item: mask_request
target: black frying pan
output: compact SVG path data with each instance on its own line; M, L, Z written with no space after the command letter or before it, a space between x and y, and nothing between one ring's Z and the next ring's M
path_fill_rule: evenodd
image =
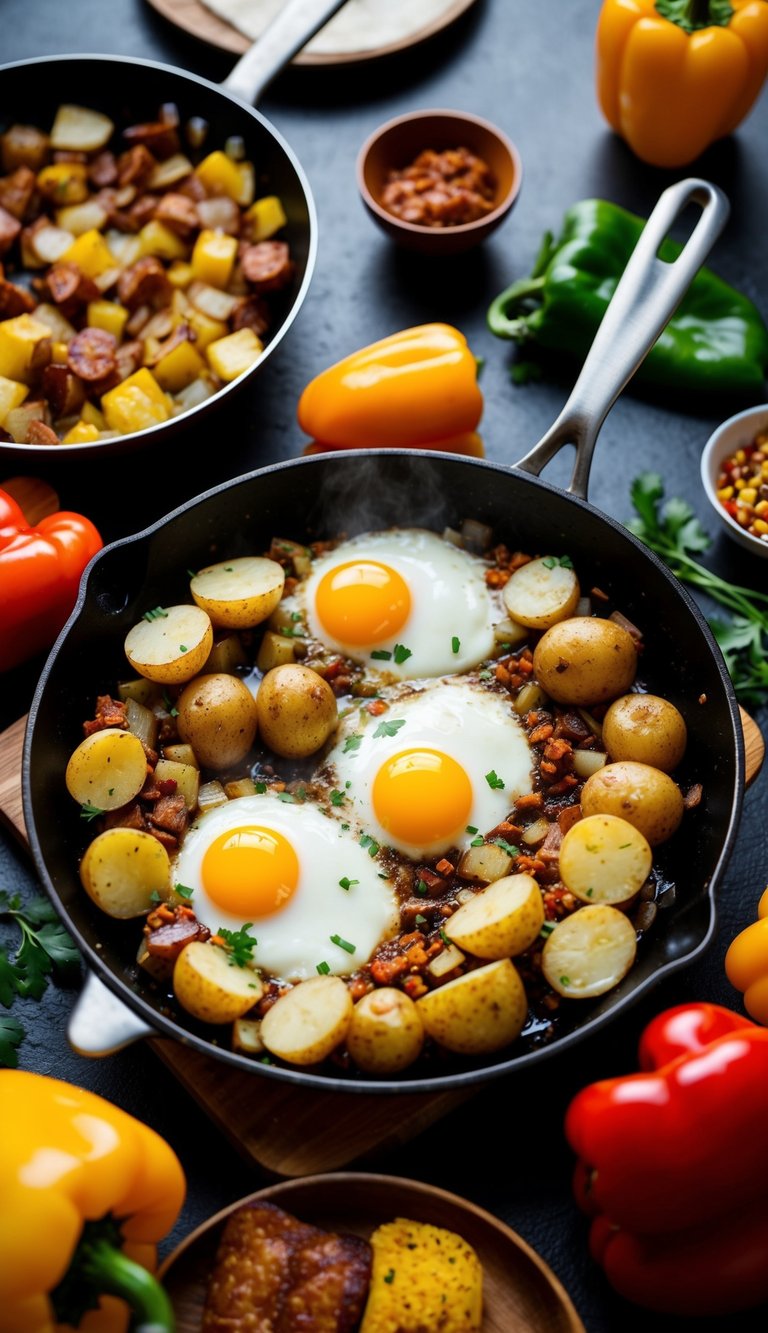
M715 927L714 893L735 836L743 785L743 747L733 691L718 649L698 609L667 569L620 525L593 509L577 491L586 486L591 450L605 413L665 323L727 217L727 202L712 185L684 181L663 195L620 284L571 399L546 438L514 469L449 455L392 450L330 454L262 469L208 491L144 532L107 547L88 567L75 610L46 664L31 710L23 760L25 820L39 873L98 981L90 981L69 1035L83 1052L102 1053L152 1030L176 1037L243 1070L301 1085L362 1091L432 1090L526 1068L602 1028L661 977L688 963L708 945ZM80 886L76 863L87 838L63 780L66 763L80 736L80 719L90 715L95 694L108 691L125 672L123 637L148 606L177 602L183 570L208 562L212 546L232 557L266 548L274 533L304 540L382 526L455 526L468 516L492 525L498 539L528 550L566 550L573 558L585 588L597 583L647 634L641 674L645 685L678 704L689 726L686 772L704 783L704 800L661 853L662 871L675 885L623 984L596 1001L565 1004L558 1037L539 1047L534 1033L492 1058L441 1066L432 1076L407 1071L395 1081L268 1067L210 1043L215 1031L170 1017L163 999L133 964L139 935L130 923L113 922L94 907ZM706 206L692 237L673 266L653 258L676 213L692 198ZM566 440L579 445L570 496L533 475Z
M61 102L77 102L107 113L119 130L134 123L156 120L161 103L176 102L182 125L193 116L203 117L209 125L205 149L223 148L229 136L240 135L257 172L257 192L279 195L287 216L286 234L295 266L295 278L275 307L276 319L263 354L253 367L198 406L178 417L141 431L93 443L55 446L56 457L78 455L96 459L159 443L159 437L177 432L183 424L210 411L258 374L291 326L307 293L315 262L317 243L317 218L309 184L294 153L274 127L252 105L278 71L340 5L344 0L299 0L289 5L236 65L222 86L167 65L133 58L92 55L46 57L0 66L0 132L16 121L47 128ZM0 443L0 454L50 455L51 445Z

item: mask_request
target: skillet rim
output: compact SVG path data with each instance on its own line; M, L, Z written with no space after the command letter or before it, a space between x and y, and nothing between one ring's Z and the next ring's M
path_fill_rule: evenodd
M227 480L196 495L135 534L113 541L96 554L84 571L74 609L55 642L37 683L25 733L22 767L22 790L24 817L36 868L46 891L79 948L87 965L112 993L160 1036L169 1037L237 1069L301 1087L354 1094L412 1094L445 1091L514 1074L569 1050L579 1042L598 1033L615 1018L643 998L653 985L692 963L710 946L717 923L715 892L729 860L738 830L744 794L744 747L736 697L720 650L698 604L660 559L622 524L581 498L516 467L444 452L401 449L356 449L280 461ZM643 981L618 999L614 1006L549 1044L479 1068L403 1081L336 1078L307 1070L265 1065L199 1037L155 1009L106 966L100 954L87 943L70 919L48 874L34 818L31 789L31 754L37 717L53 666L86 601L90 576L97 563L118 549L149 540L168 524L215 496L273 473L301 467L338 467L346 457L365 459L393 456L441 460L517 479L565 499L619 533L652 564L691 613L709 649L725 692L735 752L735 780L720 854L704 888L710 916L704 937L689 951L663 963Z
M318 215L309 180L296 153L273 123L255 107L224 87L182 67L141 57L76 52L63 55L46 55L0 64L0 77L14 70L54 63L63 65L76 61L107 63L152 69L166 75L170 74L197 85L235 104L238 114L247 113L262 126L283 152L295 174L307 207L307 254L304 275L288 311L258 361L243 374L216 391L212 396L181 414L127 435L94 443L58 445L56 453L80 459L93 455L99 459L126 454L148 447L159 436L170 438L194 418L198 421L255 378L291 328L306 299L316 265L318 248ZM5 454L36 458L50 445L19 444L0 441L0 459Z

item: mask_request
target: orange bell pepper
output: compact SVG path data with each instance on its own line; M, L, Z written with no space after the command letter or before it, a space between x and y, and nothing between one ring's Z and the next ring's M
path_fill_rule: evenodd
M758 905L758 920L747 927L735 938L728 950L725 960L725 970L731 984L744 994L744 1004L747 1011L756 1022L768 1026L768 889L765 890Z
M764 0L651 0L604 0L597 28L597 93L600 106L607 120L642 160L659 167L680 167L693 161L713 142L731 133L748 113L768 72L768 3Z
M483 457L483 445L476 431L483 409L483 398L477 382L477 362L460 331L445 324L425 324L396 333L346 357L314 378L301 395L297 412L300 427L315 440L308 452L356 448L391 447L443 450Z

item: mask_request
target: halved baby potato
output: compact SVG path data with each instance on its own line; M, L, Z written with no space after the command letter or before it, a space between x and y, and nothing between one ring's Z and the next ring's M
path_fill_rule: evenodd
M427 1033L448 1050L469 1055L494 1052L515 1040L523 1028L527 1013L527 1001L522 981L509 959L503 959L469 972L421 997L416 1004Z
M53 149L80 152L93 152L104 147L111 137L114 130L114 122L103 113L74 104L62 104L58 107L50 136L50 144Z
M651 847L641 832L624 819L612 814L588 815L576 823L565 833L560 849L559 862L560 876L567 889L583 902L619 906L629 903L639 891L649 875L652 865Z
M125 640L125 653L132 666L144 677L165 684L175 684L188 681L203 668L213 645L213 633L210 617L198 606L179 605L166 608L158 608L132 628Z
M417 1059L423 1046L425 1034L421 1016L414 1001L402 991L393 987L381 987L365 995L355 1004L351 1022L347 1035L347 1047L354 1062L362 1071L377 1074L395 1073L407 1067Z
M609 814L619 816L638 830L652 847L669 839L681 823L684 812L684 803L681 791L669 775L650 765L628 760L623 760L605 765L589 778L582 789L581 808L584 815Z
M258 972L249 967L234 965L227 950L207 941L193 941L184 948L176 960L173 973L173 986L176 997L184 1009L200 1021L218 1025L233 1022L244 1015L262 996L265 988Z
M562 564L557 558L550 556L533 560L516 570L504 586L502 595L504 603L512 619L527 627L538 629L545 629L574 614L579 601L581 588L571 564Z
M167 896L170 883L170 864L168 854L160 842L149 833L123 827L116 827L100 833L87 848L80 864L80 877L84 888L96 905L107 914L118 919L127 919L147 913L153 905L153 895Z
M214 626L237 629L251 628L268 618L281 599L286 575L281 565L265 557L248 556L218 563L200 570L191 580L190 589L196 604L208 614Z
M147 762L144 748L137 736L128 731L114 728L106 728L85 738L73 752L67 766L65 778L67 788L73 799L82 805L89 804L102 810L114 810L134 799L143 788L147 775Z
M544 921L543 901L541 891L535 879L527 874L517 874L498 879L465 903L444 924L444 933L462 949L480 958L501 959L518 955L530 947L539 935Z
M546 979L555 991L564 997L578 999L599 996L616 986L630 970L636 955L636 932L627 917L615 907L601 904L583 907L559 922L548 938L542 951L542 969Z
M353 1003L347 986L340 977L323 975L311 978L300 983L280 997L268 1011L262 1022L261 1037L266 1048L273 1054L291 1063L299 1065L313 1065L323 1060L345 1039L353 1014Z

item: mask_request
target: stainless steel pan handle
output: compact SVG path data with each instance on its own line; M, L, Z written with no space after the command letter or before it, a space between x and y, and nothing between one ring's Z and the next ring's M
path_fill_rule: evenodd
M240 59L221 86L250 105L257 103L266 87L287 63L336 12L346 0L290 0L260 37Z
M538 476L545 465L566 444L574 444L577 450L568 492L586 499L591 460L598 434L607 413L662 332L727 221L731 206L721 189L704 180L690 177L664 190L645 227L613 295L572 392L556 420L537 445L516 464L518 470ZM658 250L680 212L692 201L703 210L679 257L672 263L658 259Z

